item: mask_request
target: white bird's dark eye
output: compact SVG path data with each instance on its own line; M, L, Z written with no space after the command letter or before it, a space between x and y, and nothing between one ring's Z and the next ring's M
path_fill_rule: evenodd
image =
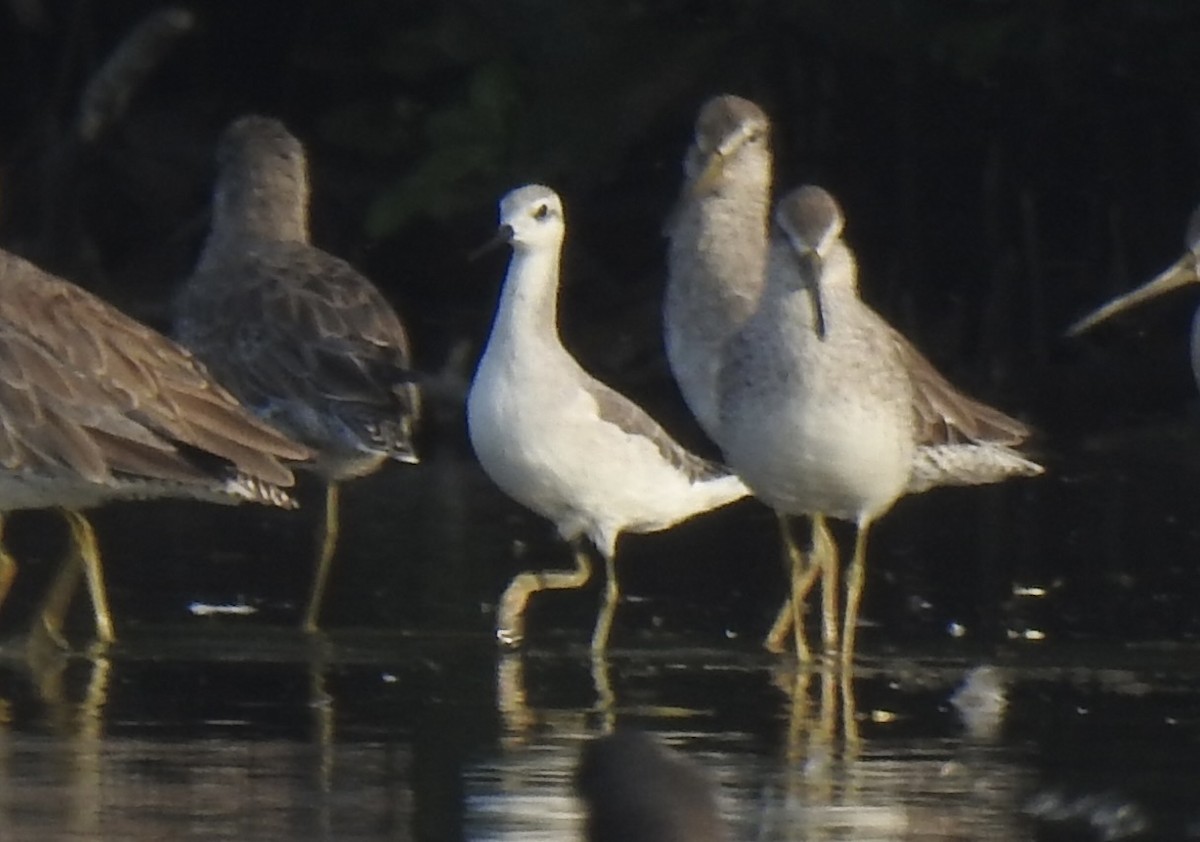
M545 204L540 204L535 210L533 215L534 219L541 221L547 218L550 212L549 206Z

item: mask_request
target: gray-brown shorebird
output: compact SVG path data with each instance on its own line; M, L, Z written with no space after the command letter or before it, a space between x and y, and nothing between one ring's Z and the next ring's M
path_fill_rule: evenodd
M196 268L174 302L174 332L208 367L215 378L264 419L311 448L316 456L310 467L326 484L325 513L319 536L314 580L302 622L307 631L316 629L339 532L339 490L341 482L375 472L385 461L418 462L412 438L420 407L407 333L398 315L378 289L347 262L316 247L310 242L308 166L303 146L278 120L248 115L233 122L224 132L217 150L218 174L213 198L211 230Z

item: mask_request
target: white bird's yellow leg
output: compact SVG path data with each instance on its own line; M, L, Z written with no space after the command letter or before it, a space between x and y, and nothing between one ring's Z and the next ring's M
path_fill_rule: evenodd
M338 540L340 528L340 485L334 481L329 481L326 487L326 494L323 523L319 536L317 561L310 595L306 609L302 629L307 632L314 632L318 630L318 619Z
M597 656L605 651L617 605L620 597L619 586L615 571L615 556L605 554L606 578L603 601L598 615L591 642L591 649L593 656Z
M547 571L525 572L514 577L501 596L497 608L497 638L506 645L518 645L523 638L524 613L528 600L532 594L544 590L579 588L586 584L591 574L591 566L582 542L573 542L575 569L568 571Z

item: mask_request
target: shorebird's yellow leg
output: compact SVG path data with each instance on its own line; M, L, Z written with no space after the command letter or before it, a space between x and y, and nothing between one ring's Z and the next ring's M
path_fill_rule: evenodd
M52 640L66 646L62 632L65 616L76 587L80 567L85 571L94 615L97 640L105 644L113 642L116 637L107 598L100 552L94 530L86 516L76 511L64 510L63 514L70 528L71 547L43 602L39 614L42 627Z
M599 656L605 651L615 612L620 597L619 584L616 577L615 566L615 554L606 553L604 557L606 572L606 579L603 599L591 641L591 649L593 656Z
M71 528L72 539L84 566L94 614L97 639L104 643L112 643L116 638L114 627L109 608L100 552L94 529L85 515L75 511L66 511L66 517Z
M497 609L497 638L506 645L518 645L523 638L524 613L529 597L534 593L544 590L579 588L586 584L591 574L591 566L582 541L573 542L575 569L568 571L547 571L525 572L514 577L501 596Z
M774 653L782 652L785 647L784 641L788 633L792 632L798 660L808 663L811 659L811 650L808 644L803 621L807 600L818 578L828 573L827 567L831 564L836 591L837 561L837 549L823 515L812 517L812 543L807 556L798 548L787 524L786 515L778 514L781 532L791 574L791 594L781 607L763 646ZM829 626L828 615L824 615L825 626Z
M776 513L784 554L785 568L788 573L792 593L796 592L799 583L807 574L811 577L804 592L811 588L818 570L810 565L805 553L798 547L787 515L781 512ZM781 606L763 644L768 651L781 654L786 647L787 635L803 622L804 603L798 604L789 596ZM797 646L798 657L802 661L808 661L811 656L803 633L793 636Z
M848 573L847 582L846 610L842 635L842 655L844 663L849 664L853 661L859 612L865 582L865 556L870 523L859 523L856 532L854 552Z
M303 630L310 633L318 630L318 621L325 590L337 545L340 528L340 484L332 480L327 483L323 523L319 536L317 562L311 591L302 626Z
M43 598L30 633L32 638L42 635L61 649L70 649L69 644L62 632L66 614L77 590L79 582L83 575L83 562L80 554L73 545L60 562L58 569Z
M803 615L803 608L797 610L789 595L780 608L763 644L768 651L781 654L786 647L786 637ZM783 552L784 567L793 591L796 578L806 564L805 555L796 542L790 526L789 516L777 510L776 515ZM805 654L800 654L801 660L806 660Z
M813 517L813 566L819 568L822 579L822 644L826 654L835 654L838 650L838 620L840 593L838 589L839 577L839 558L836 544L829 530L825 517L819 514Z
M0 608L6 599L16 575L17 566L15 560L3 545L4 514L0 514Z

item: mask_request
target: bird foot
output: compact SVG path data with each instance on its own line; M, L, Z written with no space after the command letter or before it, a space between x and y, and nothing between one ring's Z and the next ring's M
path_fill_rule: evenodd
M523 634L518 628L497 628L496 633L496 637L501 646L506 649L510 650L518 648L523 641Z

